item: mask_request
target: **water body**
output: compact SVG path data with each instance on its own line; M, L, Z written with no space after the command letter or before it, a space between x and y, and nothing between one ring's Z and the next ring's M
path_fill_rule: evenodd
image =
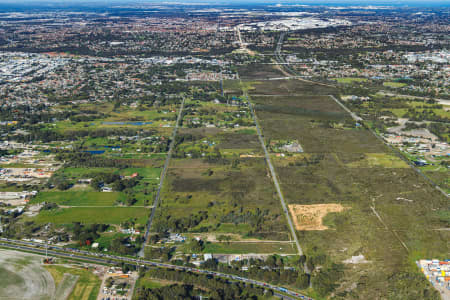
M131 125L140 126L152 124L154 122L102 122L102 124L107 125Z

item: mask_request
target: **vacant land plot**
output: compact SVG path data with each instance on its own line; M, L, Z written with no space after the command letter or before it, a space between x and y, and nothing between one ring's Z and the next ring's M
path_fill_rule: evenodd
M327 214L335 212L340 212L344 210L343 206L339 204L322 204L306 205L290 204L288 206L295 225L296 230L325 230L329 228L323 224L322 220Z
M383 86L385 86L393 88L399 88L403 87L407 85L406 83L398 82L385 82L384 81Z
M361 155L359 159L346 164L346 166L351 167L374 167L395 168L409 168L409 165L398 157L392 154L382 153L367 153Z
M145 178L151 178L158 177L161 171L160 167L163 163L164 155L160 158L150 159L144 159L139 162L139 160L133 160L130 164L148 164L144 167L132 167L123 169L115 168L98 168L92 167L88 168L74 167L66 167L59 170L57 174L65 177L72 180L76 180L90 178L94 177L100 174L110 173L117 174L125 176L129 176L136 173Z
M385 152L387 148L382 144L367 130L358 126L343 109L327 96L313 97L308 96L288 97L284 96L280 97L264 97L252 96L251 99L256 105L256 114L263 128L266 139L271 140L289 139L298 140L301 144L304 151L312 153L318 152L325 153L335 152L336 153L345 152L368 153L372 152L381 153Z
M66 191L62 192L53 191L49 192L41 192L30 202L33 203L50 202L65 206L111 206L115 205L119 201L125 201L125 195L121 193L117 192L112 192L104 193L106 192L83 191Z
M351 268L346 268L338 283L338 291L343 299L361 298L372 299L389 298L386 293L386 285L392 290L398 289L404 282L403 278L415 278L418 271L413 262L420 257L446 257L449 252L448 243L449 233L439 229L448 227L448 199L438 192L363 126L359 126L329 98L318 98L308 102L308 97L254 96L264 94L275 94L275 88L252 84L256 88L252 90L251 100L255 105L256 113L266 141L275 140L298 140L306 153L283 157L272 157L287 204L305 206L333 203L352 208L325 215L321 223L329 230L298 230L297 234L307 257L325 255L330 262L339 263L361 253L370 263L356 265ZM328 93L317 86L317 95ZM299 89L295 94L302 94Z
M293 95L297 94L308 95L327 95L336 93L336 90L332 87L321 85L316 84L309 82L297 79L291 79L287 80L263 80L253 81L250 83L253 88L248 90L251 95Z
M354 83L360 83L368 81L368 79L367 78L349 77L343 77L341 78L336 78L336 81L339 83L351 84Z
M88 270L75 267L53 266L49 265L44 267L52 276L57 284L57 290L56 299L66 299L60 296L68 295L68 300L87 300L96 299L97 295L99 291L101 282L100 278ZM68 292L67 291L68 286L70 288Z
M93 208L77 207L73 207L71 208L63 208L40 212L38 216L32 218L32 220L39 224L52 223L57 225L68 224L75 222L80 222L86 224L119 224L126 221L131 220L138 224L145 224L150 211L151 210L145 208L123 207L113 207L103 208L97 207Z
M260 79L277 78L286 76L276 65L262 64L250 64L246 65L239 66L238 71L240 77L245 80Z
M260 152L261 150L261 146L256 134L256 132L249 133L243 132L224 132L221 134L217 135L218 141L219 141L218 146L221 149L249 149L253 151Z
M238 80L224 80L223 83L223 90L224 94L232 96L240 96L242 95L242 91L240 85L240 81Z
M0 249L0 299L52 299L55 293L55 284L52 277L42 266L42 257L40 256L13 251Z
M260 143L257 137L255 127L247 127L240 129L204 130L200 128L184 129L180 131L179 138L183 138L183 142L177 144L175 149L174 156L178 158L185 157L199 158L200 157L207 157L211 154L216 154L220 152L221 157L231 157L238 156L242 154L257 154L262 152Z
M178 282L164 280L160 280L151 278L144 275L145 276L140 276L136 283L136 286L135 291L138 289L143 287L153 289L159 288L164 286L174 284Z

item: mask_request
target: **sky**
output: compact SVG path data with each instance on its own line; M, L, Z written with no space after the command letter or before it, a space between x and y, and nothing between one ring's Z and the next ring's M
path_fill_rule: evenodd
M138 4L147 3L181 3L185 4L194 3L201 3L213 5L216 4L293 4L321 5L356 5L360 6L375 5L406 6L437 6L450 7L450 0L369 0L305 0L301 1L295 0L223 0L216 1L202 0L166 0L162 1L152 0L0 0L0 3L21 5L28 3L45 5L65 5L69 4L73 5L78 3L81 4L94 4L96 3L103 6L114 5L122 3L130 4L134 3Z

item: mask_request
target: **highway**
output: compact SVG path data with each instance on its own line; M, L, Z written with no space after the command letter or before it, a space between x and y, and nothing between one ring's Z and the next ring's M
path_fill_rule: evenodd
M169 146L169 150L161 173L160 180L155 198L153 204L153 208L148 221L144 238L143 246L142 247L138 254L139 257L144 257L145 247L147 244L150 231L156 210L157 210L160 199L160 193L163 186L164 181L170 161L175 143L175 139L182 115L183 110L185 101L185 98L183 97L178 114L175 126L172 133L171 142Z
M292 74L296 77L298 75L291 67L290 69L289 63L286 62L284 58L281 54L281 50L283 43L284 38L285 36L285 32L282 32L280 35L275 51L275 56L277 63L280 67L281 68L287 69L288 72L286 73L290 73Z
M224 278L235 281L239 281L273 290L276 296L287 299L302 299L313 300L313 299L290 290L267 283L239 276L235 275L212 271L189 267L151 261L127 257L118 256L75 249L62 247L51 245L46 249L46 245L33 242L14 240L4 238L0 238L0 247L3 247L20 251L28 251L43 255L47 253L52 256L56 256L85 261L95 263L112 265L117 265L123 262L132 265L137 265L141 267L154 267L165 268L183 271L198 273L211 276Z

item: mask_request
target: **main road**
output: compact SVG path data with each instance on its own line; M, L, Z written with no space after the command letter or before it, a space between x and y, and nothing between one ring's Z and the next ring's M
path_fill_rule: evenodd
M131 265L136 265L142 267L156 267L198 273L208 275L215 277L220 277L235 281L239 281L273 290L278 297L288 299L304 299L313 300L313 299L290 290L264 282L251 279L235 275L189 267L151 261L135 258L118 256L106 254L90 252L82 250L67 248L56 246L48 246L38 243L0 238L0 247L12 249L20 251L31 252L43 255L49 255L84 261L98 264L117 265L124 263Z
M155 213L158 207L160 200L160 195L161 191L170 161L175 143L175 140L179 126L182 116L183 109L185 101L185 98L183 97L178 114L175 126L172 133L171 141L169 146L169 150L161 173L160 180L155 198L153 204L153 208L151 213L149 217L145 232L143 245L141 249L138 254L139 257L144 257L146 244L147 244L150 231L153 221Z

